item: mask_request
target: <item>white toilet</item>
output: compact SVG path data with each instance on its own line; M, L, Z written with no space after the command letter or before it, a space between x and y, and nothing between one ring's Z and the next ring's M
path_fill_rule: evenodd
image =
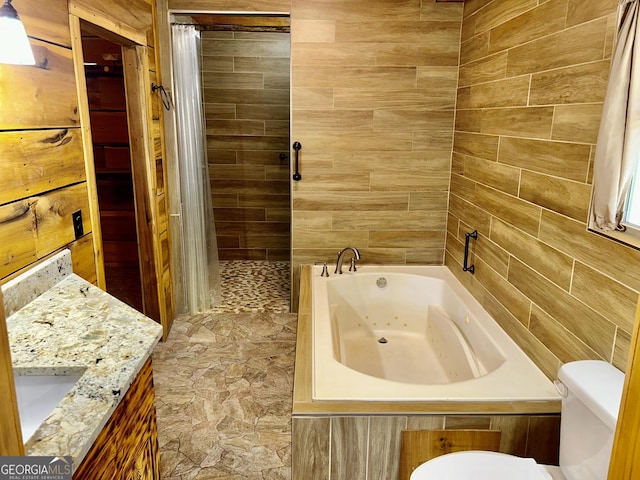
M559 370L557 386L562 396L562 402L559 467L539 465L533 459L492 452L478 451L457 452L437 457L419 466L411 475L410 480L606 480L625 375L607 362L592 360L565 363Z

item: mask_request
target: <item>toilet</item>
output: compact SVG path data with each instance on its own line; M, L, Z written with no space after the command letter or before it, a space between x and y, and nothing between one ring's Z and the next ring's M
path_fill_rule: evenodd
M559 462L560 467L537 464L534 459L493 452L469 451L446 454L427 461L414 470L409 480L606 480L625 375L607 362L594 360L586 360L567 363L560 368L556 385L562 398Z

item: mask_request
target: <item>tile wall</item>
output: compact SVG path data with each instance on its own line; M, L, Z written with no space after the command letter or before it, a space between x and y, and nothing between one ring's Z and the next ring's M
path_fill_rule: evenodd
M387 2L294 0L292 6L292 140L302 143L300 162L302 180L293 184L292 246L294 273L298 264L326 260L335 263L336 251L349 245L357 247L366 263L399 263L442 264L446 232L447 205L462 8L462 4L395 0Z
M411 415L407 416L349 416L293 417L292 422L292 480L386 480L398 478L400 462L400 439L402 430L427 430L450 429L501 430L500 452L534 458L540 463L558 465L559 415L535 415L475 416L453 415L445 416Z
M640 281L640 252L585 230L592 182L593 159L616 25L616 0L509 0L470 0L465 3L455 126L445 263L464 281L483 304L549 376L554 377L561 363L578 359L602 358L625 370ZM471 245L476 269L475 277L461 272L465 231L479 230L479 239Z
M221 260L288 260L290 245L290 221L289 152L290 54L290 33L262 32L202 31L203 79L208 155L219 256ZM281 152L287 156L280 159Z

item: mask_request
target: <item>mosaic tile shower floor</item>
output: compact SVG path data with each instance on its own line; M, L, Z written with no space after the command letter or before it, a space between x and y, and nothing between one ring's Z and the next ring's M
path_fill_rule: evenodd
M153 356L162 476L163 480L206 480L213 479L290 480L291 424L290 419L297 316L289 313L289 267L287 262L244 262L221 262L222 301L210 311L202 314L178 316L166 341L158 346Z

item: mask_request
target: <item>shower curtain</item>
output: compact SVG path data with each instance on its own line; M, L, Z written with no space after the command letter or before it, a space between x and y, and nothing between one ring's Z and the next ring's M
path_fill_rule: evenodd
M172 25L172 49L177 136L178 142L178 167L180 179L183 251L184 289L186 304L190 314L210 309L215 303L220 291L220 275L208 167L201 86L200 47L200 33L191 25Z

